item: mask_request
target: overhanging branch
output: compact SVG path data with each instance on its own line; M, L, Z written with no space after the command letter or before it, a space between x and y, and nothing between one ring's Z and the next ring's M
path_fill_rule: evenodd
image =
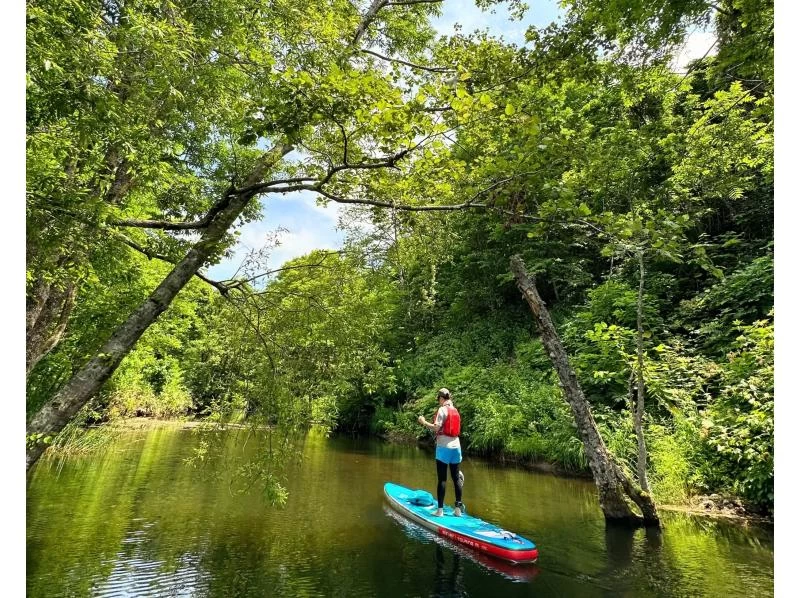
M273 269L251 277L246 279L235 279L227 282L228 289L240 288L246 284L256 281L256 280L282 272L292 270L321 267L326 259L332 255L339 255L343 253L342 251L325 251L322 257L318 262L309 264L301 264Z
M210 222L209 217L205 217L198 221L191 222L148 220L126 219L109 221L109 225L121 227L144 228L164 230L194 230L206 228Z
M436 73L449 73L456 72L456 69L440 67L429 67L413 63L403 60L389 57L367 49L359 50L363 53L369 54L386 61L400 64L416 69Z
M337 173L347 170L366 170L393 167L403 158L418 146L402 150L392 155L365 162L353 163L346 163L330 167L322 179L316 179L311 177L281 180L255 184L234 190L233 193L237 195L247 193L255 194L267 191L283 193L291 191L306 190L317 190L330 181ZM286 182L297 183L282 187L277 186ZM311 186L303 181L318 181Z

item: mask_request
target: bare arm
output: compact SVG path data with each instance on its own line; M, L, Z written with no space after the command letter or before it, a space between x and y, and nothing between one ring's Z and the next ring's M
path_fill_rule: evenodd
M431 422L427 421L424 416L420 415L418 418L418 422L430 430L438 433L441 426Z

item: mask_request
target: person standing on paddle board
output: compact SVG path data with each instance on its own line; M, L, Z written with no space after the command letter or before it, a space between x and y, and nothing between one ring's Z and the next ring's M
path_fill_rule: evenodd
M460 415L454 406L448 389L442 388L437 393L439 407L434 417L433 423L427 421L421 414L418 419L419 423L436 433L436 461L438 484L437 491L438 509L434 515L443 517L443 509L448 467L455 487L456 500L453 514L458 517L462 515L463 505L462 500L463 478L460 474L459 465L462 460L461 446L459 441L460 427Z

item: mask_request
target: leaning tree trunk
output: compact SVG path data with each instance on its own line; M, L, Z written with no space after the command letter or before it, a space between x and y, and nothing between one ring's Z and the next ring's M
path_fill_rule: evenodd
M587 402L545 305L538 293L533 279L528 277L524 263L519 256L512 256L511 269L524 298L530 307L538 326L545 349L558 374L565 398L572 411L599 494L600 505L607 521L652 525L660 525L655 506L650 495L637 488L614 461L607 449L596 425ZM626 494L639 508L643 515L636 514L625 498Z
M227 230L241 213L256 192L249 191L236 194L229 192L212 208L208 224L199 240L153 292L115 331L94 357L69 380L38 412L28 425L27 434L29 439L26 454L26 469L30 468L47 448L42 438L59 433L76 413L105 383L144 332L169 305L177 294L195 274L217 247ZM266 170L274 166L281 158L293 149L289 144L280 143L270 150L245 183L245 188L260 183Z
M647 452L643 430L644 401L645 391L644 378L643 347L644 343L642 318L643 314L643 301L644 279L645 274L643 252L638 253L640 278L637 305L637 399L634 414L634 425L638 448L637 461L637 474L640 486L645 492L649 492L649 485L647 477Z

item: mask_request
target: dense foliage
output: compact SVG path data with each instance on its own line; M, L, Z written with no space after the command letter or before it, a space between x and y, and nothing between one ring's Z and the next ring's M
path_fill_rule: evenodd
M415 418L433 413L437 387L450 387L464 420L463 442L469 452L556 465L570 472L585 472L587 465L568 407L507 266L510 255L521 253L548 303L606 442L623 465L635 470L636 448L631 409L638 308L644 327L645 428L652 486L657 500L679 502L696 493L731 493L767 510L773 506L773 152L772 5L764 0L722 0L709 12L708 2L566 1L565 23L528 31L528 44L519 48L480 34L434 39L423 21L435 7L421 4L383 24L396 41L384 51L411 52L417 65L392 63L381 75L368 69L349 75L326 62L326 49L356 17L318 27L319 48L307 47L290 3L277 3L271 14L277 30L270 60L292 67L261 79L253 92L244 47L260 65L266 52L239 21L245 2L179 19L151 20L147 2L115 36L97 35L89 11L75 2L55 14L39 1L29 11L29 296L40 282L80 285L65 338L34 367L28 381L28 411L34 412L160 278L167 266L127 252L119 235L97 233L113 219L134 215L201 216L209 194L254 156L266 123L309 117L317 128L306 132L309 154L333 152L345 134L344 156L428 134L432 141L392 168L361 170L333 190L396 205L471 204L461 211L425 213L363 207L342 213L351 234L342 252L315 252L286 264L275 276L249 280L224 297L196 279L142 338L85 414L89 421L132 415L193 415L292 426L315 422L340 431L419 441L427 436ZM692 26L709 22L717 34L714 50L678 74L669 67L671 57ZM180 235L152 232L135 238L152 251L174 257L189 241ZM153 70L155 57L165 58L143 95L120 95L114 86ZM214 47L214 62L183 61L187 51L205 56ZM70 30L57 48L47 42L59 26ZM298 88L314 100L293 106ZM75 63L53 61L54 53Z

